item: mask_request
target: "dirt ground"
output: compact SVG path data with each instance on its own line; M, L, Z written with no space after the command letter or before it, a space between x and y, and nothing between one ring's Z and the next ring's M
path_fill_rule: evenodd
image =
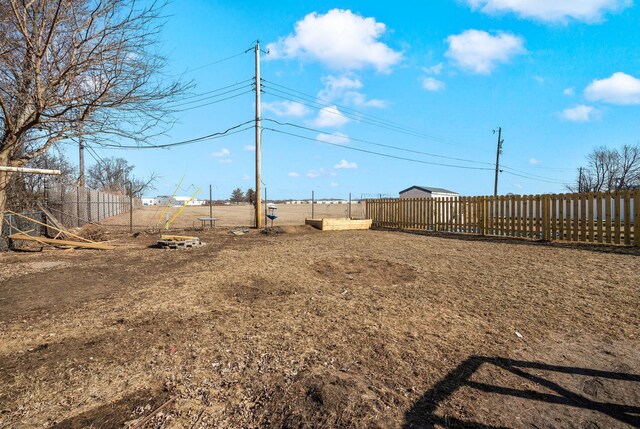
M636 251L603 247L574 247L503 240L421 235L386 231L320 232L304 227L285 227L266 235L253 230L239 237L222 228L197 234L207 245L189 250L166 251L149 247L159 236L146 234L114 237L121 246L112 251L54 250L0 254L0 428L107 428L130 427L173 396L175 400L146 423L145 428L309 428L420 428L443 427L609 428L640 427L640 257Z

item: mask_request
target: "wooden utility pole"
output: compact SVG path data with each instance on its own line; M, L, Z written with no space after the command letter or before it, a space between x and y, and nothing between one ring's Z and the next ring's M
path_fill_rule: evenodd
M80 137L79 142L79 169L78 186L83 187L85 186L85 173L84 152L85 146L82 137Z
M578 192L581 193L583 192L583 167L580 167L579 170L579 175L578 188Z
M499 163L500 155L502 151L502 147L503 141L501 138L501 127L498 127L498 140L497 145L496 164L495 173L494 192L494 196L498 196L498 187L499 167ZM495 129L494 132L495 134Z
M261 104L260 100L261 90L260 63L260 46L259 41L256 41L255 50L255 90L256 94L255 105L255 180L255 197L256 201L255 208L255 225L257 229L261 229L264 225L263 222L261 198Z

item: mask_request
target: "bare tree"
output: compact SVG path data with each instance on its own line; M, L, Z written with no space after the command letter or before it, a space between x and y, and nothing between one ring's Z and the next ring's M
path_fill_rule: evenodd
M634 189L640 187L640 144L634 145L626 145L619 149L609 149L603 146L595 149L587 156L588 165L581 168L575 185L567 186L573 192L598 192L617 191L627 189Z
M90 188L110 192L128 194L131 188L134 195L142 193L152 188L158 177L155 173L144 179L134 177L132 173L134 165L129 164L126 159L112 157L103 159L98 163L94 164L87 170L87 183Z
M0 165L22 166L47 152L55 142L82 137L91 144L108 141L141 143L166 130L173 120L166 103L186 88L178 82L164 83L161 74L166 59L156 52L157 38L163 23L159 14L163 5L152 1L140 6L136 0L0 0ZM0 171L0 227L6 200L8 174Z

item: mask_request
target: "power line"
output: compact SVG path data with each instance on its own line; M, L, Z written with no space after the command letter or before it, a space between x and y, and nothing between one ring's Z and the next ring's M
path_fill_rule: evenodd
M243 51L228 57L214 61L192 69L188 69L182 73L180 74L184 74L189 73L221 63L235 58L244 55L247 51ZM173 76L177 76L179 75L175 75Z
M335 106L340 107L343 111L354 112L351 114L357 117L353 119L368 118L372 121L378 122L390 127L400 129L406 132L419 136L423 136L427 138L449 144L454 144L459 143L454 140L444 137L412 129L402 125L377 116L368 114L346 106L335 103L329 100L323 99L270 81L264 80L267 83L288 90L284 91L276 88L270 88L293 97L304 99L311 99L306 101L322 105L325 107ZM304 98L299 96L294 94L299 94L305 97ZM286 91L288 91L295 93L293 94Z
M366 153L384 157L401 160L418 163L438 166L463 169L476 170L492 171L494 168L484 167L479 167L463 166L459 165L438 163L408 158L362 149L325 141L284 131L266 127L262 130L267 130L303 139L317 142L322 144L326 144L339 147L350 150Z
M97 143L102 147L106 148L125 149L133 149L137 150L148 149L154 149L165 148L195 143L224 137L244 131L249 129L253 129L253 126L248 127L238 130L237 129L254 122L254 120L250 120L231 127L222 132L218 132L195 138L176 142L156 145L142 146L126 145L122 145L103 143Z
M267 85L265 87L275 92L264 91L272 95L293 102L299 102L308 107L318 110L328 107L334 106L339 107L347 112L354 112L353 114L329 111L330 113L384 128L418 137L425 138L447 144L460 144L460 142L442 137L426 133L417 132L381 118L361 112L351 108L317 97L305 93L270 81L264 80L266 83L288 90L284 91ZM395 146L381 144L355 138L351 138L352 140L408 152L416 153L440 158L480 164L496 166L494 163L476 161L460 158L444 156L426 152L416 151ZM549 181L560 183L565 183L555 179L526 172L506 166L502 166L502 168L523 173ZM288 125L323 133L322 131L299 126L289 123L285 123ZM550 170L568 170L566 169L559 169L547 168ZM372 120L362 120L362 118L372 118ZM294 97L295 99L290 98L286 96ZM276 121L276 123L283 124Z
M525 175L514 173L510 171L502 170L500 171L503 173L508 174L519 177L531 180L536 181L555 184L563 184L566 182L563 182L555 180L549 180L541 179Z
M172 110L174 113L183 112L215 104L242 96L243 95L253 92L253 91L254 90L250 89L241 93L213 101L198 105L181 109Z
M339 111L323 110L326 112L338 116L340 116L377 127L416 137L433 141L440 143L449 145L453 144L445 139L438 137L415 132L397 127L398 126L389 125L376 121L367 119L363 116L358 116L351 114L347 114ZM273 88L269 88L269 91L264 91L266 93L282 99L298 103L317 110L322 110L331 106L326 106L319 103L311 102L304 100L300 102L301 98L294 95L288 94L293 97L298 98L298 100L293 99L283 95L276 93L270 91L282 92L286 94L287 93ZM322 107L315 106L309 103L319 104Z
M172 102L179 102L205 96L212 94L231 88L253 81L254 79L250 78L245 80L241 81L225 86L211 90L199 94L195 94L189 95L175 100ZM223 94L217 94L218 96ZM192 102L196 102L195 100Z
M421 151L414 150L386 144L378 143L371 141L338 134L329 133L316 129L288 122L284 123L273 119L265 118L262 120L272 122L280 125L293 127L306 130L320 133L331 136L347 138L354 141L386 148L433 157L477 164L493 166L495 164L488 162L476 161L467 159L447 156Z

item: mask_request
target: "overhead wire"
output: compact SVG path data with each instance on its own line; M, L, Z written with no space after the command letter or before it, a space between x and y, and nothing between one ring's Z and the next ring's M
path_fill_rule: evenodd
M251 89L246 90L246 91L220 99L219 99L202 104L197 105L180 109L172 109L172 112L176 113L181 112L189 111L195 109L215 104L232 99L236 98L254 91ZM171 109L171 107L168 108Z
M340 107L344 112L327 111L330 113L372 125L411 135L416 137L420 137L446 144L460 144L454 140L426 133L417 132L381 118L361 112L343 105L338 104L270 81L262 80L268 84L286 89L286 91L266 85L267 93L286 100L294 102L298 102L307 107L320 110L333 106ZM441 158L485 165L495 165L494 163L470 160L462 158L451 157L403 148L397 146L387 145L350 137L352 140L403 151ZM559 180L526 172L504 165L503 164L502 168L529 175L547 181L555 183L564 183ZM298 126L290 123L285 124L318 132L328 133L318 130L314 130L307 127ZM365 119L370 117L372 120Z
M333 146L336 146L344 149L356 151L375 155L394 159L430 165L462 169L477 170L492 171L494 168L484 167L476 167L460 165L439 163L397 156L374 151L342 145L337 143L333 143L306 136L266 127L261 129L272 131L278 133L316 142Z
M452 145L453 143L439 137L426 135L424 134L402 129L395 126L388 125L380 122L368 119L364 117L332 110L323 110L326 112L336 116L340 116L370 125L407 135L429 140L443 144ZM265 94L269 94L282 99L298 103L316 110L322 110L332 106L319 105L322 107L316 106L305 100L301 101L276 93L282 91L267 88L264 92ZM297 97L294 94L293 97Z
M220 63L225 62L240 56L244 55L248 51L243 51L225 58L220 59L197 67L192 69L188 69L183 72L179 74L173 76L178 76L183 74L190 73L209 67Z
M325 108L334 106L340 108L346 112L352 112L348 115L343 115L355 120L365 119L383 124L388 127L400 130L408 134L414 135L449 144L459 144L459 142L448 138L425 132L412 129L400 124L381 118L377 116L368 114L346 106L290 88L286 86L262 79L263 81L271 85L285 89L286 91L276 88L269 88L272 90L313 103L321 105Z
M152 144L148 146L128 145L123 145L103 143L98 143L102 148L125 149L132 149L137 150L166 148L196 143L224 137L254 128L254 125L238 130L238 129L250 123L256 122L252 119L228 128L221 132L212 133L204 136L176 142L161 144Z
M330 133L320 130L288 122L282 122L268 118L263 118L262 120L276 123L277 125L289 126L310 131L321 133L325 135L336 137L343 137L358 142L401 151L433 157L458 161L483 165L495 166L495 164L490 162L476 161L457 157L453 157L405 148L397 146L373 142L369 140L361 139L350 136L345 136L340 134Z
M201 93L189 95L175 100L170 103L177 103L181 102L185 100L190 100L196 98L208 96L214 97L224 94L213 94L231 88L251 82L255 79L250 78L245 80L237 82L233 84L228 85ZM197 100L193 100L192 102L197 102Z

